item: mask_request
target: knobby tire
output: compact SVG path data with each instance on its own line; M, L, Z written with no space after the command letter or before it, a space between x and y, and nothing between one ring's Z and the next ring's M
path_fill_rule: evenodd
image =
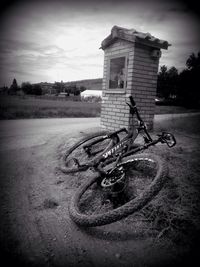
M89 187L95 183L99 179L99 175L96 175L88 180L80 186L72 198L70 204L69 208L69 212L70 216L75 223L81 226L91 227L94 226L99 226L109 224L117 221L128 216L129 215L141 209L155 197L161 189L166 179L168 171L165 161L164 163L159 156L152 154L142 154L138 154L129 156L130 157L123 158L121 163L125 163L130 160L132 161L140 159L144 159L152 161L152 160L156 163L157 167L157 171L154 179L148 187L138 197L134 198L125 204L117 208L107 212L101 214L89 215L84 214L80 212L79 205L80 200L82 195L86 192Z

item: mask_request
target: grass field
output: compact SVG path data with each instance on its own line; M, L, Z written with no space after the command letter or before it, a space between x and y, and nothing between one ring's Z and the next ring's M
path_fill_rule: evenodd
M200 164L199 166L200 154L199 148L200 142L200 115L195 115L184 118L175 118L171 120L160 122L159 125L155 125L155 132L164 131L169 131L173 133L177 140L177 144L174 148L170 149L165 146L158 146L153 150L167 160L169 171L169 177L166 185L155 200L151 205L151 214L154 218L154 226L162 225L162 229L158 236L169 236L175 243L180 243L186 246L189 245L199 238L200 228L200 179L199 181L200 173ZM163 203L161 208L161 203Z
M7 119L30 118L52 118L61 117L59 118L66 117L100 117L100 103L93 103L72 101L56 100L51 100L31 98L24 99L22 98L11 96L0 96L0 119Z
M32 97L25 97L27 98L12 96L0 96L0 119L12 119L35 118L52 118L75 117L100 117L101 105L100 103L83 102L59 100L55 100L39 99ZM156 106L156 114L176 113L180 113L191 112L195 110L189 109L189 110L182 107L172 106Z

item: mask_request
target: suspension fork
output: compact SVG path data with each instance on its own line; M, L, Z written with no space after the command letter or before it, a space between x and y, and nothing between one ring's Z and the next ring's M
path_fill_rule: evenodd
M103 169L103 161L102 161L98 164L99 165L95 167L95 170L100 173L100 175L105 177L105 176L107 173L108 172ZM116 168L118 164L121 160L123 156L123 153L120 153L114 163L114 165L112 169Z
M97 183L100 187L101 186L101 182L103 179L104 178L107 176L108 171L105 171L103 168L103 162L100 162L96 168L95 166L95 170L99 173L100 176L98 180L97 179ZM113 167L112 168L109 172L113 172L111 171L116 168L122 157L122 153L120 153L117 158L115 162Z

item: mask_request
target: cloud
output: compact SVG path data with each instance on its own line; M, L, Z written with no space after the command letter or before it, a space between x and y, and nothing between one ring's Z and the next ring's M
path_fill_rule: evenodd
M25 79L32 81L45 81L82 79L102 77L103 69L103 51L99 49L101 42L110 32L113 25L117 25L129 28L134 28L139 31L148 32L161 39L169 41L172 45L167 51L163 51L163 55L160 62L162 64L174 65L180 68L184 67L184 63L190 51L197 51L199 44L199 24L196 18L189 11L188 6L178 1L169 1L154 0L144 1L140 0L134 1L127 0L121 1L99 1L95 0L91 1L66 1L62 0L52 1L39 1L35 0L23 1L21 0L12 5L2 14L0 26L1 33L0 40L0 58L1 78L0 83L10 83L14 75L13 71L16 70L16 77L19 83Z

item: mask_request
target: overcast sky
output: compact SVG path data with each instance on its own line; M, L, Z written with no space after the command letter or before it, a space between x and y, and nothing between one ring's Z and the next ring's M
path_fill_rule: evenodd
M147 0L124 0L120 1L102 0L84 1L52 0L39 0L19 1L12 1L10 5L5 6L1 5L0 28L0 86L6 85L10 86L15 77L19 85L23 82L41 82L68 81L95 78L101 78L103 74L103 62L104 52L99 48L103 39L109 35L112 27L115 25L128 28L133 28L139 31L148 32L157 37L166 40L173 45L167 50L162 50L162 56L160 61L160 65L175 66L180 70L184 68L186 60L192 52L197 53L200 49L200 18L186 3L181 1Z

